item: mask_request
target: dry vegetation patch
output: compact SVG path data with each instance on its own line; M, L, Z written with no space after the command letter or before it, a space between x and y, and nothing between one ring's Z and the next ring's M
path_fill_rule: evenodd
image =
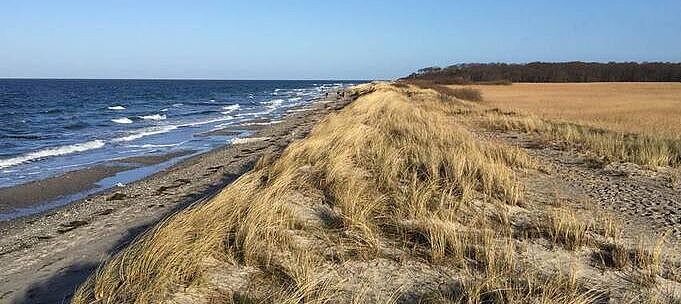
M535 258L560 252L585 269L597 269L583 251L598 251L598 241L616 236L614 225L593 224L568 209L526 201L517 175L536 173L537 164L520 149L478 138L467 129L462 118L481 113L476 105L430 89L380 83L357 86L352 93L360 97L355 102L318 124L308 138L294 143L277 159L265 159L212 200L176 214L110 260L78 290L73 303L217 303L602 303L645 290L653 297L662 293L654 288L661 271L651 273L628 292L612 293L611 289L625 280L615 276L594 276L595 271L577 272L558 265L535 264ZM649 254L634 254L631 263L647 269L667 267L662 251ZM622 254L602 246L601 257L611 252L615 260ZM606 272L624 271L609 266Z
M485 104L508 111L531 114L543 119L571 122L593 127L628 133L635 133L674 138L678 138L681 128L679 121L681 114L681 83L515 83L510 86L464 86L480 90L485 97ZM451 86L451 88L459 88L463 86Z

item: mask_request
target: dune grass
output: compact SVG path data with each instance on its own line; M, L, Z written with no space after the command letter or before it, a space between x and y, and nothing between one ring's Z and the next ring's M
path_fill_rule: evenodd
M593 303L608 298L608 293L560 267L535 267L528 257L534 254L524 248L536 238L553 243L570 253L595 243L598 234L615 235L613 225L600 226L588 225L569 210L549 208L534 210L523 199L523 187L517 175L537 167L534 161L520 149L491 141L481 140L467 130L456 118L459 113L466 113L471 105L433 91L381 83L358 86L351 93L360 97L354 103L321 121L306 139L292 143L279 158L263 158L252 171L240 178L213 199L183 211L163 222L103 265L76 293L72 303L218 303L530 303ZM641 255L638 259L652 265L661 265L661 257ZM537 220L531 225L518 225L518 213Z

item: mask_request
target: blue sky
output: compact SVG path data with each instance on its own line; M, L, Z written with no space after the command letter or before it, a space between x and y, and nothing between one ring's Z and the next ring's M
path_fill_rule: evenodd
M0 5L0 77L115 78L294 79L388 79L403 76L421 67L466 62L512 62L580 60L589 61L681 61L681 1L347 1L137 1L1 0Z

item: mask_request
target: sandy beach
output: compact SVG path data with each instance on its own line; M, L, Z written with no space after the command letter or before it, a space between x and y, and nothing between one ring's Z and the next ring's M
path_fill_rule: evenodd
M140 234L167 216L192 204L200 203L211 196L247 171L264 155L277 155L292 141L303 137L310 131L314 124L327 114L343 107L352 100L331 94L328 99L315 103L307 109L293 110L281 121L258 121L242 127L254 131L249 138L235 140L233 144L192 157L141 180L87 197L61 207L38 214L0 222L0 303L56 303L67 302L76 287L85 280L101 261L115 253ZM38 202L87 189L96 181L137 164L157 164L167 160L167 156L131 158L121 161L117 165L93 167L58 177L1 190L0 197L21 197L13 207L29 206ZM225 129L214 132L221 134L234 134L232 130Z

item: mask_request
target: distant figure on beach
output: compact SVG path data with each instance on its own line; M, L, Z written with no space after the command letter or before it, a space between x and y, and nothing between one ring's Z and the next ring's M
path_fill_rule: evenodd
M325 98L328 98L329 93L327 91L325 94Z

